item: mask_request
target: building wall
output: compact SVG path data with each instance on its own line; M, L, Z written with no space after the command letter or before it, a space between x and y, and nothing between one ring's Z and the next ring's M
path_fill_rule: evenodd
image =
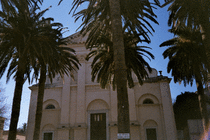
M90 140L90 113L106 113L106 130L107 140L117 140L117 95L116 91L113 91L111 87L107 87L107 89L101 89L98 83L91 81L91 63L86 61L85 57L88 52L85 48L84 43L77 40L77 42L74 44L69 44L70 47L76 50L81 66L78 72L74 72L74 80L66 76L62 79L58 77L54 78L52 85L47 79L44 98L43 113L40 140L43 140L43 132L53 132L53 140L65 140L70 138L70 140ZM131 131L131 140L146 139L146 128L155 128L156 130L158 140L176 140L176 131L173 113L169 84L170 80L169 78L157 75L157 72L154 68L152 72L149 76L150 78L145 81L144 85L140 86L136 80L136 84L134 88L128 89ZM32 91L29 114L27 140L32 140L35 115L37 94L37 86L30 87ZM143 104L143 100L150 98L155 104ZM55 105L55 109L44 109L51 104ZM137 79L135 75L134 79Z

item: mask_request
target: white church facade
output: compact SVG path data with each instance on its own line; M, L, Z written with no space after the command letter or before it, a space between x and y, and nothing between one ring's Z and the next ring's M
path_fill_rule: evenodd
M117 93L110 87L106 89L101 89L98 83L91 81L91 62L85 60L85 57L88 53L85 47L85 38L78 37L78 32L69 37L72 41L67 45L76 51L81 64L80 69L74 73L75 79L73 80L69 77L65 76L63 80L59 76L55 77L52 84L50 83L49 78L46 82L43 107L43 113L40 134L40 140L117 140ZM158 73L154 68L149 75L149 78L145 80L143 85L141 86L136 82L134 88L128 89L129 103L131 140L177 140L176 129L173 111L169 84L171 80L170 78L158 74ZM38 88L36 85L30 87L31 91L31 95L26 140L32 140L35 120L36 104L37 100Z

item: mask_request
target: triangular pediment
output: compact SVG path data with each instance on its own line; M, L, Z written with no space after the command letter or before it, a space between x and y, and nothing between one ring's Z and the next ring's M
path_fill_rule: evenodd
M88 35L87 33L84 37L81 33L80 35L80 32L77 32L67 37L68 43L71 44L78 44L85 43L88 37Z

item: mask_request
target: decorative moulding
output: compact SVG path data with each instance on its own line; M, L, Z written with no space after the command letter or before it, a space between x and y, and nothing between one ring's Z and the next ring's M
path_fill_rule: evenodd
M85 60L87 54L80 54L82 55L77 55L77 57L80 63L82 63L86 62L86 58Z
M70 124L59 124L58 129L70 129Z
M173 79L171 78L166 77L168 76L156 76L158 77L154 77L148 78L143 80L144 83L153 83L162 82L166 82L171 83L169 82ZM135 84L138 84L138 81L135 81Z
M76 129L82 129L80 128L84 129L87 129L87 124L85 123L75 123L75 125L71 128Z

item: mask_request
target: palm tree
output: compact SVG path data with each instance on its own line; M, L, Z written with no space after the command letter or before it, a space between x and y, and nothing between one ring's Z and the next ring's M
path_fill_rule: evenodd
M168 2L164 5L166 5L169 3L171 3L170 8L169 6L168 11L170 11L170 17L169 15L168 25L171 26L172 24L172 28L177 29L185 25L191 28L197 28L200 30L203 42L203 47L205 47L207 57L206 60L210 61L210 52L209 54L210 46L210 1L208 0L168 0ZM202 117L207 119L205 119L206 131L208 128L207 122L208 122L207 118L203 116L206 114L204 112ZM209 65L207 65L208 68L209 70ZM203 96L202 94L201 97ZM201 100L202 102L202 97Z
M110 39L108 35L103 35L97 40L96 44L99 46L95 46L96 49L92 51L87 55L86 60L88 60L92 57L94 57L91 65L92 69L91 76L92 74L92 81L96 81L95 80L97 76L97 82L100 83L101 87L104 88L111 84L114 90L116 85L116 84L114 72L114 62L113 55L114 57L113 50L113 43ZM150 57L154 60L154 56L149 52L144 49L150 47L142 46L137 46L137 45L140 40L139 40L132 35L128 33L124 33L125 54L125 59L127 75L128 84L129 88L130 88L134 87L134 83L132 75L132 71L134 73L138 79L139 84L142 85L143 83L143 79L147 78L148 76L148 72L147 74L146 67L151 73L151 68L148 63L144 60L143 56L145 56L150 60L149 56ZM143 54L146 53L147 55Z
M168 23L168 25L173 27L177 27L182 24L185 24L190 27L202 27L204 31L207 31L209 25L210 9L210 1L208 0L169 0L167 4L171 3L171 4L168 9L168 10L170 13ZM206 33L210 34L207 32L206 32Z
M154 8L148 0L143 1L135 0L131 0L127 1L123 0L100 0L102 1L96 0L88 0L89 4L87 9L81 11L75 14L77 20L81 16L83 20L82 27L83 25L82 31L84 34L90 31L88 38L88 40L92 41L97 40L98 36L100 36L101 32L106 33L108 28L111 28L112 37L113 45L114 63L115 63L114 67L115 79L117 87L118 107L118 133L130 133L129 108L127 88L127 74L125 58L125 50L123 38L123 31L126 30L131 32L132 34L137 35L137 34L141 35L145 41L150 42L150 39L147 32L151 33L150 28L153 32L154 30L150 24L146 19L148 19L156 23L158 22L155 19L156 15L153 12L153 8ZM71 10L75 9L84 2L88 2L81 0L74 0L73 4L73 8ZM122 29L122 21L124 26ZM155 0L157 5L158 0ZM92 47L91 45L86 47Z
M41 62L41 58L45 61L43 54L39 53L43 47L47 46L49 42L46 38L46 36L51 35L50 32L45 32L50 29L46 26L43 26L47 19L39 20L42 16L48 9L45 10L38 13L36 11L38 7L36 3L29 9L24 9L26 8L25 4L17 3L15 10L11 13L5 12L0 11L0 41L1 39L0 47L0 76L1 78L9 64L9 68L7 74L7 79L8 81L13 74L16 82L12 110L11 120L8 140L15 140L19 115L20 108L20 104L22 92L22 88L25 81L28 77L30 83L30 73L32 69L37 65L37 60ZM54 27L61 25L54 24ZM57 39L56 37L51 39Z
M40 128L42 116L43 99L44 95L45 83L46 79L46 75L47 73L52 82L52 78L54 78L56 74L60 74L62 78L63 77L65 73L67 76L71 75L70 72L79 68L78 66L79 62L75 55L75 51L73 49L63 46L67 43L66 42L64 38L62 38L62 31L63 29L61 24L57 23L49 24L49 23L44 25L47 30L43 32L42 37L46 38L44 39L46 40L41 40L44 42L40 42L40 50L39 54L40 54L39 58L37 58L38 62L35 66L35 68L34 77L37 78L38 74L39 73L40 73L40 77L38 89L37 105L35 119L35 126L33 138L35 140L39 139ZM55 29L56 28L51 28L56 25L59 25L59 27ZM59 45L63 45L62 47Z
M154 32L153 28L147 20L149 20L157 24L159 23L155 20L156 16L153 11L153 5L148 1L142 1L136 0L126 1L122 0L121 2L120 0L120 7L122 10L120 14L122 18L123 25L122 29L122 33L125 30L130 31L132 34L142 36L141 40L150 43L150 39L148 34L152 34L152 30ZM108 32L112 31L111 16L110 7L108 1L104 0L106 1L90 0L87 9L84 9L76 13L75 12L77 11L73 11L74 13L75 21L77 21L81 17L83 21L80 27L82 28L81 31L82 34L85 35L88 33L89 35L87 40L87 48L92 47L88 43L92 43L97 40L101 33L103 32L104 34ZM75 0L72 7L71 12L74 8L76 9L78 5L80 5L84 2L80 0Z
M11 14L11 13L15 11L16 6L20 4L21 2L23 7L23 4L25 8L26 6L26 9L29 5L32 6L34 4L36 4L38 7L37 2L41 4L42 4L43 0L0 0L1 7L2 11L6 12Z
M113 38L113 44L114 60L115 64L114 69L114 73L116 77L117 92L118 110L118 134L121 133L125 133L129 134L128 140L129 138L130 140L130 128L129 109L128 95L127 86L127 79L126 75L127 75L126 71L125 56L125 50L122 31L122 26L120 8L120 1L118 0L112 0L110 1L109 2L110 9L109 12L110 12L111 26ZM120 139L119 136L118 139Z
M193 80L195 79L197 86L198 94L200 95L201 101L201 105L202 111L201 109L202 116L205 120L205 124L206 128L208 128L208 124L209 120L208 121L207 111L204 93L203 85L207 78L207 76L209 64L203 42L202 41L202 36L199 30L200 29L193 29L189 27L182 26L178 28L180 29L174 30L169 30L173 33L178 37L176 37L170 40L163 42L160 46L160 47L165 46L171 46L165 50L163 54L164 58L169 58L169 60L167 68L167 73L172 72L172 76L174 77L174 83L183 81L185 86L187 85L185 84L193 84Z
M69 51L68 48L66 50L63 46L63 50L62 48L61 51L62 56L58 57L57 58L54 52L52 56L53 61L57 61L57 63L56 67L51 63L46 64L42 64L40 67L40 77L38 86L38 90L37 105L35 119L35 125L33 139L35 140L39 139L40 130L42 115L42 111L44 94L45 84L46 78L46 73L50 77L51 81L54 76L55 78L55 74L60 74L61 77L63 77L65 73L67 76L71 75L71 71L78 69L78 63L79 63L76 57L73 55L74 51ZM60 55L59 51L56 55ZM74 65L76 68L76 69L73 67ZM62 57L64 58L59 58ZM49 66L52 65L54 66ZM73 64L72 62L73 60Z
M199 28L201 33L202 33L202 38L205 49L208 50L210 49L210 1L208 0L168 0L168 3L165 4L166 5L169 3L172 3L171 4L168 9L168 10L170 13L169 17L168 24L170 27L172 24L172 28L179 28L179 26L185 25L192 28ZM210 60L210 55L208 52L208 60Z

